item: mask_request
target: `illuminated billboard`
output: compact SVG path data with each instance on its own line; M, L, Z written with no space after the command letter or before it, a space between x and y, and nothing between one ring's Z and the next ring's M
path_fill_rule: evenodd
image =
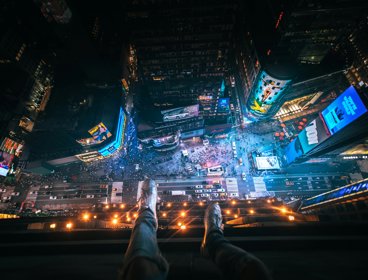
M310 208L314 206L324 204L333 201L346 199L347 198L352 199L353 196L368 192L368 180L366 179L343 187L341 187L333 190L307 199L303 202L302 209L303 210Z
M266 115L285 90L286 90L291 81L292 80L282 80L274 78L264 71L262 71L258 76L257 82L254 85L253 90L248 102L248 107L251 112L257 115Z
M124 137L124 135L126 124L126 117L124 112L122 108L120 108L120 110L118 124L114 140L103 148L97 151L104 157L106 157L111 155L117 151L121 149Z
M260 170L281 169L280 168L280 167L278 159L276 156L269 156L265 157L256 157L256 161L257 169Z
M95 141L100 143L112 136L112 135L106 127L101 121L99 124L87 131L89 132L89 133Z
M12 155L16 155L14 156L18 157L21 155L23 147L23 144L21 144L9 138L5 137L0 146L0 150L4 151L9 154Z
M83 154L79 154L75 156L82 161L87 162L88 162L101 159L103 158L99 152L95 151L91 152L88 152Z
M230 99L228 98L219 98L218 103L218 110L221 111L229 111L230 101Z
M307 125L299 134L298 137L303 150L304 154L308 152L328 138L329 136L328 132L326 130L322 120L318 117Z
M196 117L199 115L199 105L198 104L194 105L185 107L181 107L167 110L161 111L162 117L164 122L167 122L179 120Z
M292 162L303 155L303 152L301 144L299 138L295 138L292 142L287 145L285 149L285 157L288 164L292 163Z
M343 128L351 123L367 112L367 109L354 87L352 85L346 90L334 101L325 109L323 110L321 114L328 129L331 135L332 135L339 131Z
M0 151L0 176L7 176L8 172L10 171L13 159L14 159L14 155L8 153L4 151Z

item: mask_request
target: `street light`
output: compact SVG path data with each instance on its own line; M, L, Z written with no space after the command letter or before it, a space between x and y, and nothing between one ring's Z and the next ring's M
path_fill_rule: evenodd
M181 225L180 228L181 230L185 230L187 228L186 225Z
M284 207L283 207L280 209L281 213L286 214L288 212L286 208Z
M162 214L163 217L167 217L167 213L165 212L163 213Z
M169 203L168 202L167 207L171 207L172 205L173 204Z
M106 205L105 208L108 209L109 209L109 205Z
M69 221L66 225L66 228L70 230L73 226L74 225L70 222Z
M254 214L256 212L252 209L250 209L249 212L250 214Z
M181 217L185 217L186 215L185 211L182 211L180 214Z
M229 215L230 215L231 211L230 210L226 210L226 214Z
M112 222L115 226L118 222L118 219L114 218L112 221Z
M236 203L236 201L232 200L231 203L233 205L237 204Z
M50 224L49 228L50 226L50 229L55 229L56 227L56 223L51 223L53 224Z
M115 213L114 218L118 218L118 214L116 214Z
M86 212L83 216L83 220L86 221L88 221L90 219L90 215L87 213Z
M289 215L288 217L289 221L295 221L295 217L293 215Z
M125 207L125 204L121 204L120 207L122 209L126 208Z
M183 205L185 208L187 206L187 202L184 202Z

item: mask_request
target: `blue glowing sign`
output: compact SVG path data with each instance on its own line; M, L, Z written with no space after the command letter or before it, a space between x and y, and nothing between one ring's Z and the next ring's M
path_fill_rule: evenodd
M303 152L301 144L299 138L295 138L291 143L286 146L285 151L285 155L287 163L289 164L291 163L303 155Z
M123 135L125 130L125 121L126 119L125 114L122 108L120 108L120 111L118 125L114 140L103 148L97 151L104 157L109 156L121 148L122 143L123 139Z
M220 89L221 94L223 94L225 90L225 82L223 79Z
M225 111L229 110L230 99L228 98L219 98L218 105L219 110L221 111Z
M351 86L344 92L324 110L322 112L322 116L329 131L332 135L339 131L343 128L351 123L368 111L354 87Z
M349 195L350 196L364 191L368 191L368 180L363 180L365 181L358 182L352 185L350 185L325 193L319 195L306 200L303 203L303 207L306 207L317 204L324 203L328 202L328 201L337 199L342 198Z

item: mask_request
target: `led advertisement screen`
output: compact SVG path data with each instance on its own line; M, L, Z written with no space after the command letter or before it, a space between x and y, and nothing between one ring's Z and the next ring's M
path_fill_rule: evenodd
M303 152L301 144L299 138L295 138L291 143L286 146L285 151L285 155L287 163L289 164L291 163L303 155Z
M14 155L12 155L6 152L2 151L0 151L0 176L6 176L8 173L11 167L12 162L14 158Z
M112 135L106 127L101 121L99 124L87 131L89 132L89 133L96 142L100 143L112 136Z
M345 197L351 197L351 196L356 194L357 195L360 193L367 192L368 190L368 184L367 180L364 180L351 185L345 186L316 196L308 199L303 202L302 209L305 207L309 207L315 205L328 202L328 201L333 200L342 199Z
M228 98L219 98L218 103L218 111L229 111L230 101L230 99Z
M264 115L268 113L272 106L278 99L282 94L288 86L292 80L280 80L273 77L268 74L263 70L259 75L251 96L249 103L251 112L257 115Z
M21 144L9 138L5 137L0 146L0 150L4 151L9 154L14 155L18 157L21 155L23 147L23 144Z
M175 108L173 109L161 111L162 117L164 122L168 122L173 121L196 117L199 115L199 106L198 104L190 106Z
M111 155L122 147L126 124L126 117L124 112L122 108L120 108L119 120L118 121L118 126L116 131L115 138L112 142L108 144L103 148L97 151L103 156L106 157Z
M367 109L354 87L351 86L344 92L325 109L321 113L327 127L331 135L332 135L339 131L367 112Z
M299 134L298 137L303 150L304 154L308 152L328 138L329 136L328 132L326 130L322 120L318 117L307 125Z
M260 170L281 169L280 168L280 167L278 159L276 156L270 156L266 157L256 157L256 161L257 169Z

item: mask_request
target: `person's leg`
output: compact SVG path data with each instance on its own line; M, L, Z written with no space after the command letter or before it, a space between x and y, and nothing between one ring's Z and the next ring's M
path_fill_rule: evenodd
M134 226L126 253L125 253L123 265L119 279L166 279L169 267L167 262L162 256L158 247L156 234L157 228L156 203L157 199L157 191L156 186L153 180L145 180L142 189L142 195L139 201L139 215Z
M224 275L226 275L227 279L245 279L250 280L255 279L260 280L267 279L271 279L270 273L264 264L259 259L240 248L233 245L228 241L224 237L222 229L222 220L221 209L217 203L209 206L206 211L205 218L205 235L201 249L202 255L209 258L220 268Z

